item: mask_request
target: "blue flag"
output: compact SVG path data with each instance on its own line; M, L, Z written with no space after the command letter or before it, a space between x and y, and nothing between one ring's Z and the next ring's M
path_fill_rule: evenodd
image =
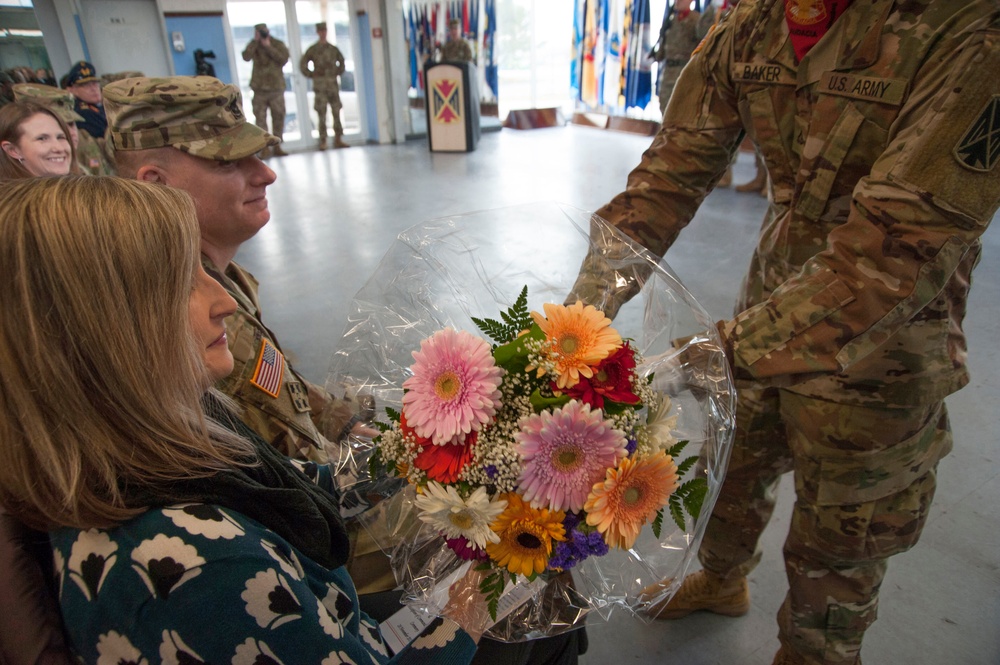
M649 55L650 47L650 21L649 0L633 0L631 12L627 48L625 103L626 108L633 107L644 108L650 102L652 94L651 59Z
M493 92L494 97L498 98L498 63L495 45L496 23L496 15L495 0L485 0L485 17L486 23L484 27L483 34L484 72L486 83Z

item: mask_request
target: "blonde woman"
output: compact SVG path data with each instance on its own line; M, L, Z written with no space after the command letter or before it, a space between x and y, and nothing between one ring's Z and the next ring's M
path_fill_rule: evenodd
M8 180L42 176L54 176L81 172L76 162L76 152L71 140L71 132L66 123L48 108L31 102L15 102L0 107L0 182Z
M481 598L463 588L444 611L456 621L440 619L392 659L388 657L377 627L358 610L355 589L342 565L349 551L335 498L316 485L331 485L328 470L311 467L316 483L253 434L206 388L232 368L223 319L235 310L234 300L201 268L197 222L191 198L175 189L106 177L25 180L0 187L0 365L6 379L0 384L0 503L14 517L36 529L49 531L63 619L74 651L85 662L256 662L266 658L285 663L396 662L468 663L487 616Z

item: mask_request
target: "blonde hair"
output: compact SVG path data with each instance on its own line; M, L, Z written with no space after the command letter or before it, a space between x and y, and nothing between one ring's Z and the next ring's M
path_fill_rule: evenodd
M249 444L206 420L199 401L210 382L190 326L188 304L198 259L199 233L191 198L179 190L111 177L71 176L16 181L0 186L0 370L0 500L10 513L34 528L109 526L126 520L143 509L126 506L123 490L130 485L157 485L184 478L212 476L224 467L248 463Z
M47 114L56 120L70 145L71 158L70 163L70 173L77 174L81 173L77 160L76 147L71 143L69 126L61 118L50 109L34 102L20 101L0 106L0 142L8 141L16 145L20 142L24 134L23 123L38 114ZM5 150L0 150L0 182L10 180L36 177L22 163L7 154Z

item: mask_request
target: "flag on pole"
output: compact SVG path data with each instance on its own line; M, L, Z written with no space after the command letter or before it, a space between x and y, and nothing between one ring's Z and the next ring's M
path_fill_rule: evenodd
M622 31L624 19L624 6L622 0L608 0L608 11L607 46L604 71L604 85L601 93L603 105L609 107L613 110L619 107L619 98L621 94L622 58Z
M649 0L632 0L631 12L627 48L625 102L626 109L633 107L645 108L651 99L652 93L651 65L649 35L650 24Z
M492 91L495 98L498 98L498 64L495 41L496 29L496 13L495 0L485 0L485 22L483 34L484 72L486 83Z
M584 48L584 40L586 9L587 0L574 0L574 19L573 30L572 57L570 65L570 88L571 98L575 100L582 100L582 79Z

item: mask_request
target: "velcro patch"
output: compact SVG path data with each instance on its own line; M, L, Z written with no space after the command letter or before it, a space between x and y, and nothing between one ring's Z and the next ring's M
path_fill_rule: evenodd
M961 165L973 171L984 172L991 171L1000 159L1000 95L994 95L985 105L982 111L972 123L969 128L957 143L953 151L955 157Z
M796 85L797 79L791 72L781 65L770 63L738 63L731 63L731 75L735 81L743 83L758 83L780 85Z
M302 413L311 412L311 407L308 398L308 393L304 386L299 381L289 381L287 385L288 391L293 405L297 412Z
M284 361L283 354L270 341L265 338L262 343L254 373L249 382L264 392L275 398L279 396L284 374Z
M907 88L907 81L903 79L889 79L860 76L838 72L825 72L821 78L819 92L829 94L896 106L902 105Z

